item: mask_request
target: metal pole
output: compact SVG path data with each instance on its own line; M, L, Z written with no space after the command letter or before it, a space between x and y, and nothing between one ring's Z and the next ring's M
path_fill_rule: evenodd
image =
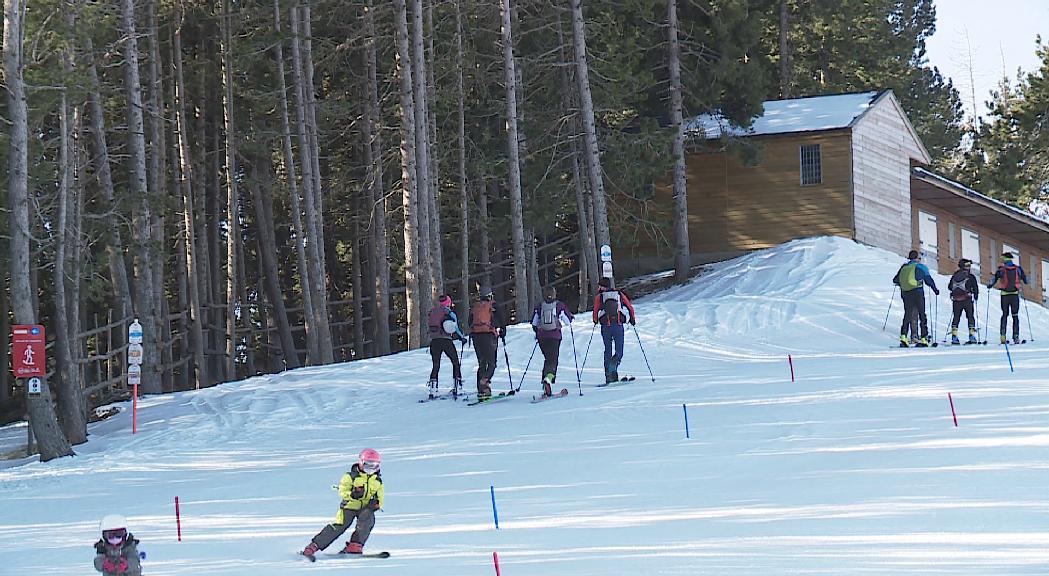
M573 354L576 371L577 379L577 386L579 391L579 395L582 396L583 394L581 390L581 379L575 343L574 334L574 328L572 324L570 324L570 331L572 342Z
M883 326L882 331L885 331L887 325L887 321L891 310L897 288L898 287L894 286L892 295L890 299L890 303L885 317L885 321L883 322Z

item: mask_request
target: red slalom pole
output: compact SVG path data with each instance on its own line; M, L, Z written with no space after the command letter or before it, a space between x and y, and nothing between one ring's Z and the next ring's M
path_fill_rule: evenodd
M177 537L179 542L181 542L181 529L180 514L179 497L175 495L175 506L177 529Z
M493 557L496 575L497 576L501 576L499 561L498 555L497 552L493 552Z
M792 359L791 355L788 355L788 360L790 367L791 373L792 383L795 382L795 377Z
M133 386L133 434L137 434L137 410L138 384L134 385Z
M948 396L949 400L955 427L959 426L958 425L957 417L956 415L952 397L950 392L948 392Z

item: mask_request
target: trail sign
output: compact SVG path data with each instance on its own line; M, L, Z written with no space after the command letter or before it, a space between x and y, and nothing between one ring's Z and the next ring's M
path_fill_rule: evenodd
M131 344L141 344L143 341L143 328L136 317L128 327L128 342Z
M144 350L142 344L133 343L128 345L127 352L127 360L130 365L140 365L143 361Z
M608 244L600 246L599 252L600 258L602 262L612 262L612 253L611 248Z
M141 365L137 364L132 364L128 366L127 373L127 384L131 386L136 386L141 384L141 376L142 372Z
M30 396L37 396L41 395L42 391L42 383L41 379L37 377L33 377L28 380L27 387L27 391Z
M46 374L45 330L43 325L14 325L12 329L12 368L16 378L41 377Z

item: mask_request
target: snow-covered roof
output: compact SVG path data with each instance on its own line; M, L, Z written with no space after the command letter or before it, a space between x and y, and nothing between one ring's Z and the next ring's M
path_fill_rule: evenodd
M751 127L744 130L719 115L704 114L686 121L685 132L704 132L708 139L720 138L723 132L738 136L763 135L843 129L850 126L872 106L880 93L876 91L767 101L763 103L763 114L755 119Z

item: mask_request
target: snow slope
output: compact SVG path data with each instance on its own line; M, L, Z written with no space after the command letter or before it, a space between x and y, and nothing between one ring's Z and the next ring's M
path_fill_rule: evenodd
M139 434L131 436L129 412L91 426L91 440L72 458L0 469L0 574L89 574L97 523L105 513L125 513L147 552L146 575L275 575L354 572L404 576L493 575L492 552L498 550L503 575L608 575L909 574L998 575L1049 573L1049 359L1042 338L1049 338L1049 315L1039 306L1029 308L1037 342L1010 348L1016 371L1011 373L1004 348L998 345L912 350L893 349L901 315L898 298L882 331L899 257L837 238L815 238L787 244L714 266L699 279L637 302L640 336L657 381L652 383L632 330L621 372L639 376L631 385L601 390L600 335L590 347L579 394L574 376L571 337L562 346L560 381L572 393L566 398L532 406L541 358L537 352L520 398L476 408L449 401L420 404L429 363L427 351L255 378L196 392L146 398L140 403ZM335 514L339 496L331 489L362 447L381 450L387 502L366 550L391 550L390 559L325 559L311 565L294 555ZM515 381L534 346L530 329L513 327L507 339ZM580 364L593 326L584 313L572 327ZM177 542L173 499L180 496L183 539ZM490 486L495 487L501 529L493 527ZM506 388L506 368L501 359L495 389ZM691 439L685 439L682 404L687 404ZM467 350L468 383L477 363ZM952 421L948 391L958 412L958 427ZM792 356L798 381L792 383L787 355ZM938 334L948 313L941 309Z

